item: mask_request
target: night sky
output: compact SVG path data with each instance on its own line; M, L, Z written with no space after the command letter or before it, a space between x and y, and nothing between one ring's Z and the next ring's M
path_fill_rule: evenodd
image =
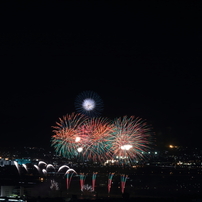
M16 145L49 147L53 126L59 117L75 111L74 102L77 95L83 91L90 90L94 91L100 95L104 103L103 117L108 117L112 119L126 115L133 115L147 120L148 124L152 124L156 139L157 146L165 146L169 144L185 145L201 147L201 105L202 101L201 94L202 84L201 80L202 16L202 8L201 1L180 2L166 1L135 1L139 3L131 3L132 1L59 1L52 2L44 1L39 3L12 1L0 5L2 15L0 31L0 62L1 66L0 81L1 90L0 109L0 121L1 133L0 145Z

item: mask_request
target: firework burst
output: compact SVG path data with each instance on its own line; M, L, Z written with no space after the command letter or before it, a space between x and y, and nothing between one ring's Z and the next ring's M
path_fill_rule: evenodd
M77 147L77 143L79 138L78 135L78 128L85 122L86 118L86 117L80 114L77 114L73 113L69 115L68 114L61 119L62 118L59 118L59 122L56 122L56 126L53 126L54 130L53 129L54 134L52 137L52 145L55 149L57 154L64 156L68 158L71 158L75 156L75 152Z
M125 116L121 118L117 118L113 122L106 118L96 117L90 118L80 114L73 113L65 116L64 115L62 119L60 118L53 130L54 134L52 137L52 145L55 149L58 154L64 157L68 158L72 158L77 157L77 159L90 160L99 162L103 162L107 160L119 159L120 162L127 163L132 163L139 159L144 158L143 152L147 151L150 147L151 141L150 142L151 133L151 129L144 120L140 118L136 118L133 116L129 117Z
M110 146L107 141L110 135L113 131L113 127L109 120L105 118L97 117L96 118L92 118L87 120L84 125L83 124L80 128L79 137L81 137L80 145L79 148L82 148L82 156L86 159L90 159L94 161L100 161L100 162L104 161L108 158L110 158L112 154L111 153Z
M102 100L98 94L92 91L85 91L81 93L76 97L75 103L75 107L78 113L84 114L90 117L94 117L100 115L103 109L103 104Z
M150 141L149 142L150 132L150 128L146 123L145 121L139 118L134 118L134 116L129 117L125 116L123 118L119 118L117 119L113 122L114 126L114 131L111 136L109 140L114 158L116 157L120 158L125 159L131 162L140 158L143 158L143 152L149 149Z

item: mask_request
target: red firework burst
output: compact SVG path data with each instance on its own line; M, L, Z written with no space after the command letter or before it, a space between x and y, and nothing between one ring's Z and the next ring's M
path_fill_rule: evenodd
M113 122L114 126L114 132L111 137L110 140L111 144L111 148L114 156L115 157L123 159L130 161L132 161L140 158L143 157L143 152L145 152L149 147L150 143L149 139L150 135L150 128L146 123L145 121L139 118L134 118L134 116L129 117L125 116L123 118L119 118L117 119Z
M98 117L100 118L94 118L88 119L85 123L85 124L80 127L79 137L81 138L80 147L81 149L82 147L82 156L85 158L90 159L94 161L103 161L111 157L112 154L110 149L109 148L108 139L113 131L113 127L110 123L108 119Z
M84 115L72 113L73 114L68 115L68 114L61 119L62 118L59 118L59 122L56 122L56 126L53 126L54 130L53 129L54 134L52 137L52 145L55 149L58 154L66 157L70 158L75 156L75 149L77 148L78 136L78 129L83 125L87 118Z

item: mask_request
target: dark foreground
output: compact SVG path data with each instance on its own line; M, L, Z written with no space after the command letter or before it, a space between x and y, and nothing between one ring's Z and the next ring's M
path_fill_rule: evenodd
M74 195L67 197L45 197L41 198L39 197L27 199L27 202L126 202L124 201L131 202L179 202L202 202L202 195L188 195L172 197L152 197L147 196L147 197L142 196L138 197L131 197L127 194L126 194L119 198L106 197L108 198L99 198L79 197L79 198L75 195Z

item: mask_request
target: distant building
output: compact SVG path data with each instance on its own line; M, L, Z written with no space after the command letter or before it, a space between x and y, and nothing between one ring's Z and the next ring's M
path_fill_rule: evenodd
M0 166L3 167L9 165L14 165L14 161L12 160L0 159Z
M19 165L31 163L31 160L29 159L15 159L15 160Z

